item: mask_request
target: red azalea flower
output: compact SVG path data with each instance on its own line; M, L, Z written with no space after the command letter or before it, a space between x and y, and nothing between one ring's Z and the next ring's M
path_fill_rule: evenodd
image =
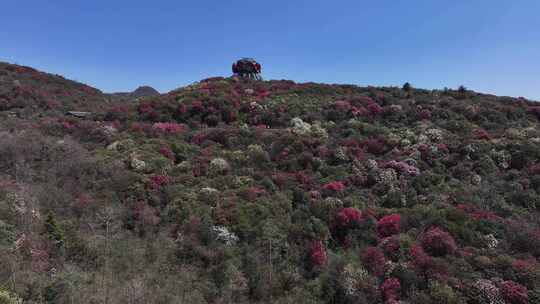
M387 303L391 303L397 300L399 291L401 287L400 282L397 278L389 278L385 280L381 286L381 290L383 294L383 297L386 302Z
M350 228L350 227L361 223L361 220L362 214L358 209L350 207L346 208L343 208L336 216L336 225L341 228Z
M399 233L400 229L400 219L401 219L399 214L393 214L385 216L378 221L377 226L377 231L380 238L388 237L395 234Z
M322 189L325 190L335 192L341 192L345 190L345 188L346 188L344 183L340 181L335 181L333 182L328 183L324 185L323 185Z
M501 290L501 294L505 301L510 304L525 304L529 303L528 300L528 291L526 287L522 285L512 281L506 281L501 283L500 290Z

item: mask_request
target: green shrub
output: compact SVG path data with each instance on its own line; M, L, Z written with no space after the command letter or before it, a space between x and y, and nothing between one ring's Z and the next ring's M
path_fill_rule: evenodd
M22 299L20 299L17 295L13 294L2 288L0 288L0 304L23 304Z

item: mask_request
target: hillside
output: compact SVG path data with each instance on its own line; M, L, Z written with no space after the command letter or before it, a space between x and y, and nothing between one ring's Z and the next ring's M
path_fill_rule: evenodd
M254 81L216 77L164 94L123 102L112 102L96 89L27 68L3 64L0 72L2 111L34 109L26 115L3 115L0 123L0 299L18 297L28 303L399 303L540 303L540 106L523 98L498 97L466 90L431 90L272 81ZM91 111L93 115L84 119L64 115L63 110ZM59 105L47 106L48 97Z
M29 67L16 65L0 62L0 111L9 111L26 115L37 112L50 111L62 111L78 109L83 110L95 110L103 108L105 104L105 96L98 90L87 85L66 79L59 75L54 75L38 71Z

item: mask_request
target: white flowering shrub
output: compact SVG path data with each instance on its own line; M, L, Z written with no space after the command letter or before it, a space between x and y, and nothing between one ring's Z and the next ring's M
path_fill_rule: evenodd
M216 236L215 239L218 241L224 242L227 245L234 245L239 239L235 234L229 231L226 227L222 226L213 226L212 229Z
M230 169L230 165L229 164L225 159L221 158L215 158L211 160L209 169L211 174L214 175L221 174L225 174Z
M300 118L296 117L291 120L291 130L294 134L301 135L308 135L311 131L311 126L309 123L305 122Z
M477 289L480 293L482 297L487 303L492 304L505 304L505 302L502 298L499 288L494 285L490 280L484 279L478 279L472 286Z

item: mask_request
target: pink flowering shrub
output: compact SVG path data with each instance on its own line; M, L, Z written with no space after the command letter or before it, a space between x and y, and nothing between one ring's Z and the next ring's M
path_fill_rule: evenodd
M351 105L350 102L341 100L340 101L336 101L334 104L335 108L339 111L347 112L348 111L351 109Z
M145 103L140 103L137 109L138 113L143 119L147 119L148 120L153 121L157 120L159 115L155 107L156 106L154 103L148 102L143 102Z
M361 255L361 259L363 264L373 275L378 276L383 276L385 269L385 260L384 253L377 247L368 247L363 251Z
M392 160L386 164L387 169L388 168L392 168L399 172L403 174L406 174L412 176L416 176L420 175L420 170L416 167L410 165L404 162Z
M152 129L158 133L165 134L176 134L180 133L183 129L182 125L177 123L173 123L168 122L164 123L154 123L152 127Z
M393 303L397 301L399 292L401 287L400 281L396 278L388 278L382 283L381 288L382 294L385 301L385 303Z
M204 107L202 101L197 100L197 101L192 102L191 107L190 105L189 111L193 114L198 114L204 112Z
M170 183L170 177L163 175L154 175L150 177L150 188L155 191L160 190L161 188L169 183Z
M418 272L424 273L430 268L433 266L433 261L431 257L426 253L422 247L422 246L416 244L412 246L411 246L409 250L409 254L411 258L413 266L415 267Z
M362 116L366 116L370 113L369 112L365 107L360 107L352 106L350 110L351 114L356 117Z
M174 159L174 152L168 147L164 146L159 149L159 153L165 157L170 159Z
M421 109L417 114L417 118L420 120L429 120L431 117L431 113L430 111L426 109Z
M400 229L400 220L401 218L399 214L390 214L392 215L387 215L380 219L377 223L377 232L379 236L379 237L384 238L399 233Z
M528 291L526 287L512 281L505 281L501 283L500 288L501 294L503 298L507 303L512 304L525 304L529 303L528 298Z
M512 262L512 268L515 272L520 273L524 273L532 271L535 265L535 260L525 260L517 259Z
M329 195L334 195L338 193L340 193L344 191L346 187L344 183L340 181L335 181L326 184L322 186L322 190L324 194Z
M129 127L129 131L135 133L145 133L150 132L151 128L151 125L146 123L133 122Z
M480 209L474 206L467 204L457 204L456 208L463 211L469 215L472 219L479 220L498 221L502 218L498 216L494 213L490 211Z
M378 104L376 103L372 103L368 105L367 108L369 111L373 116L381 114L383 111L382 107Z
M433 227L423 234L421 238L421 242L422 248L430 254L434 256L444 256L448 254L452 254L456 251L457 247L453 238L449 233L437 227Z
M323 241L317 240L319 241L313 241L311 244L309 254L310 259L311 263L313 266L317 266L319 267L324 265L327 261L327 256L326 251L322 242Z
M337 226L342 229L348 229L357 226L361 221L362 214L358 209L350 207L346 208L343 208L336 216L336 226Z

